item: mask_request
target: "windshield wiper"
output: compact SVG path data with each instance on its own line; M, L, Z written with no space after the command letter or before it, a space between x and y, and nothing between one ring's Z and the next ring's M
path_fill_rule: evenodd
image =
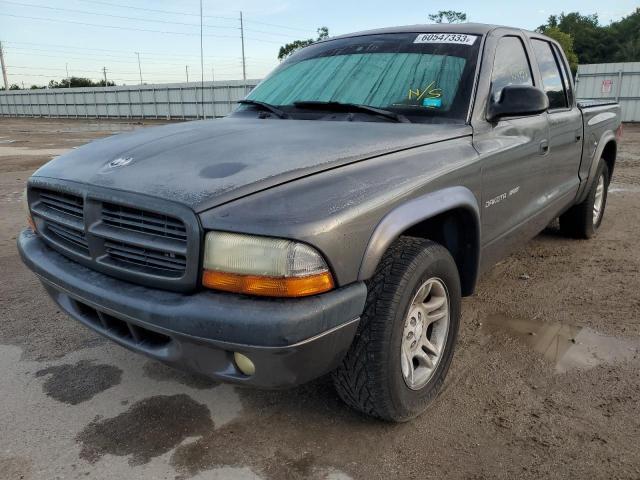
M327 110L346 112L361 112L384 117L400 123L411 123L404 115L398 114L391 111L365 105L346 103L331 101L297 101L292 104L299 108Z
M273 105L263 102L250 99L243 99L238 101L238 103L248 105L252 105L262 109L270 112L277 116L278 118L285 119L289 117L287 113Z

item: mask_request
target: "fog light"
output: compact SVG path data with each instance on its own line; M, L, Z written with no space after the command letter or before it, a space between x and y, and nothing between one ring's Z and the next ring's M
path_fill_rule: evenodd
M246 356L238 352L234 352L234 360L237 367L244 375L250 376L255 373L255 366L253 362Z

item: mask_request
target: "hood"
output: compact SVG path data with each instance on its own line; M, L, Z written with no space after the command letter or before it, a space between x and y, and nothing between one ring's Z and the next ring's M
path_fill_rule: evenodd
M242 117L190 122L141 129L95 141L52 160L37 171L34 175L135 192L179 202L199 212L255 192L311 174L380 155L471 134L471 127L462 125L405 124L399 123L254 119Z

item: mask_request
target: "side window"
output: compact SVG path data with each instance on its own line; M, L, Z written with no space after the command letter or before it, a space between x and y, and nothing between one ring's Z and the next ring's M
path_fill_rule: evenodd
M530 65L524 47L520 38L513 36L507 36L500 39L496 51L493 68L491 94L492 98L498 99L503 88L509 85L533 85L532 75Z
M560 48L553 44L553 49L557 60L561 67L561 71L563 80L564 87L567 94L568 105L571 106L573 105L573 92L571 84L571 74L568 65L563 56Z
M538 64L544 89L549 99L549 109L567 108L568 104L562 78L557 61L551 48L551 44L542 40L532 39L533 50Z

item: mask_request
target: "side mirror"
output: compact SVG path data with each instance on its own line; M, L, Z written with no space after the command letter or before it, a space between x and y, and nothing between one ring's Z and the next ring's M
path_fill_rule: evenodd
M547 110L549 106L548 98L545 92L538 88L532 86L518 85L511 85L503 87L499 99L491 99L488 107L487 118L490 122L506 116L521 116L538 114Z

